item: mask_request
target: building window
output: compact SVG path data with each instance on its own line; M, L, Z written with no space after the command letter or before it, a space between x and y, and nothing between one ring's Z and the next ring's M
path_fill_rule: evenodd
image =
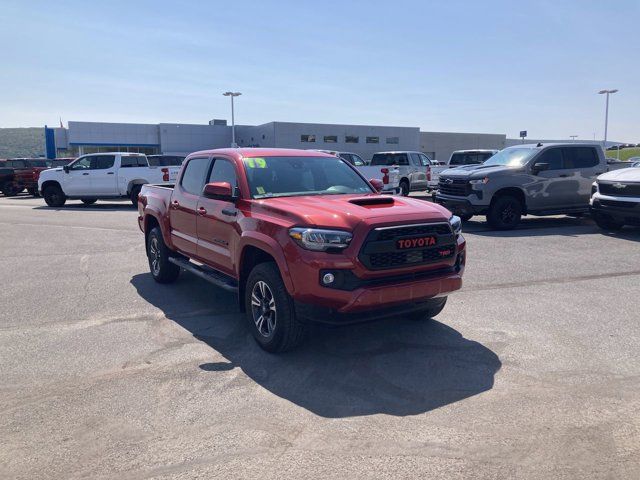
M399 144L399 137L387 137L386 140L386 144Z
M316 136L314 135L301 135L301 142L306 143L315 143L316 139Z
M379 137L377 136L367 136L366 139L366 143L373 144L378 144L379 142Z
M337 143L337 136L335 135L332 135L328 136L324 136L324 143Z
M345 137L345 143L359 143L359 137L357 136L352 136L348 135L346 136Z

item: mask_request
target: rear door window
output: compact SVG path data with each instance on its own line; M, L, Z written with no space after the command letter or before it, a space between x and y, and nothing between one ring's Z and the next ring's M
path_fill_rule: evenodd
M181 186L185 191L194 195L201 195L208 173L210 162L209 158L194 158L189 160L185 168L181 181Z
M411 153L410 155L413 163L416 166L422 166L422 161L419 155L415 153Z
M565 168L572 169L578 169L593 168L599 164L599 159L595 149L588 147L567 147L562 150L564 150Z
M351 154L352 158L353 162L352 162L354 166L364 166L365 164L364 160L359 156L355 154Z

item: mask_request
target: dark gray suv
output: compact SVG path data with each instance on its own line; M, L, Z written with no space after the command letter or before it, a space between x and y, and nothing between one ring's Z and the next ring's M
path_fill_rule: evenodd
M440 176L436 201L458 215L467 220L474 215L486 215L488 223L496 229L511 229L518 225L522 215L582 214L588 212L592 184L596 177L608 170L605 156L599 145L571 143L567 144L543 144L519 145L504 149L481 165L471 165L445 170Z

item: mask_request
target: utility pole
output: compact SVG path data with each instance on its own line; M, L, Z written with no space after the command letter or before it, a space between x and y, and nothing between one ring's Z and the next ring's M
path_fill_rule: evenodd
M239 92L233 92L230 91L223 93L223 96L227 96L231 97L231 105L232 127L232 140L231 147L233 148L237 148L238 146L235 140L235 129L234 106L234 97L240 96L242 94Z

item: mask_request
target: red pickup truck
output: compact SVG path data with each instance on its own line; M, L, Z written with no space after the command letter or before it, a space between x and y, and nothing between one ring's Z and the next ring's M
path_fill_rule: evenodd
M384 187L379 180L368 181L349 163L334 156L315 151L280 149L241 148L195 152L186 158L175 185L144 185L138 198L139 226L145 235L148 260L153 278L160 283L174 282L183 268L237 295L240 308L245 311L252 334L263 349L273 352L285 351L299 344L310 321L338 324L395 316L431 318L443 310L448 294L460 288L465 264L465 241L461 233L461 221L443 207L416 199L382 195L378 192Z
M48 168L45 159L23 158L16 158L14 159L0 160L0 168L13 170L13 178L9 181L4 181L0 187L5 196L14 196L26 189L31 196L38 196L38 188L37 188L40 172Z

